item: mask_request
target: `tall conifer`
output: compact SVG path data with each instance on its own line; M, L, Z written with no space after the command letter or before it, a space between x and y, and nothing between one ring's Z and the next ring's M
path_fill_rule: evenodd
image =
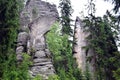
M71 19L70 18L72 15L73 10L71 6L71 1L69 0L60 0L60 6L59 6L61 9L61 16L60 20L62 25L62 33L65 34L72 35L72 30L70 26Z

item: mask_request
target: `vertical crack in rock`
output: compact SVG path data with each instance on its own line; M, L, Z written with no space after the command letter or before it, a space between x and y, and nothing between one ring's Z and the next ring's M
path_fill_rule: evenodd
M20 14L20 24L21 22L20 33L18 35L18 45L16 50L17 56L17 60L20 61L22 60L22 52L27 52L33 59L33 64L30 68L30 73L33 77L40 74L45 79L47 79L49 75L51 75L55 73L55 71L52 63L50 51L48 49L46 45L45 36L45 34L50 28L55 21L57 21L58 17L58 13L55 5L51 5L50 3L39 0L28 0L29 2L25 7L21 13Z

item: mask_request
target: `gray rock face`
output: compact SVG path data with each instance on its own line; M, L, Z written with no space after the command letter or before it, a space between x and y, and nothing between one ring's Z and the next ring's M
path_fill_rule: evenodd
M25 43L27 43L28 37L28 33L26 32L20 32L18 35L18 40L17 38L18 46L24 45L28 45Z
M78 68L80 68L83 72L86 71L86 66L88 66L88 70L90 71L92 77L94 77L94 69L95 71L94 67L93 63L94 65L94 61L93 58L91 62L86 62L86 58L93 55L93 51L91 50L88 51L88 53L87 55L85 49L82 48L86 46L87 46L88 42L86 39L86 38L90 33L89 32L85 32L83 27L84 25L82 21L81 21L79 17L76 18L74 33L74 41L76 41L76 44L74 44L74 49L73 47L74 51L74 56L76 59L77 65L78 63ZM92 79L94 80L94 78Z
M36 58L41 58L46 57L45 52L40 50L41 51L37 51L34 56Z
M32 21L36 21L34 20L40 17L47 16L52 16L53 18L57 18L58 17L58 13L56 9L56 6L55 5L51 5L50 3L39 0L28 0L26 3L26 5L24 9L23 10L20 15L21 19L20 18L21 23L21 27L23 31L24 30L27 28L28 24L34 22Z
M78 64L78 68L81 68L81 70L85 71L86 61L86 56L84 48L83 50L82 47L86 46L86 42L85 38L87 37L86 33L84 33L82 28L83 26L81 20L77 17L75 24L75 29L74 30L75 34L74 32L74 38L76 42L76 44L74 46L74 53L75 51L74 57L75 57Z
M34 75L40 74L47 79L48 73L51 74L55 73L54 72L54 70L53 66L48 66L51 65L52 65L52 61L50 57L48 57L48 55L46 53L47 46L46 45L45 36L44 38L45 33L49 30L51 25L55 22L55 18L51 16L46 15L41 17L40 17L33 22L29 24L31 25L29 26L31 29L30 34L29 32L30 36L30 44L32 45L30 45L35 51L34 56L33 54L33 58L42 59L49 59L49 61L39 62L33 64L33 67L31 67L31 71L34 73L31 75L35 76Z
M54 22L58 20L58 13L55 5L51 5L50 3L39 0L29 0L24 4L26 4L23 10L20 14L20 19L21 25L20 30L23 31L19 33L18 38L18 46L16 50L18 60L22 60L22 52L26 52L31 55L31 56L33 59L33 64L29 71L31 76L33 77L37 75L39 75L43 76L43 79L47 79L49 75L51 75L55 73L55 71L52 62L51 55L49 49L47 49L45 38L45 33L49 31L50 27L52 26Z
M17 60L20 61L22 61L22 53L25 52L27 47L25 46L27 46L28 34L27 32L20 32L18 35L17 43L18 41L16 51L17 56Z

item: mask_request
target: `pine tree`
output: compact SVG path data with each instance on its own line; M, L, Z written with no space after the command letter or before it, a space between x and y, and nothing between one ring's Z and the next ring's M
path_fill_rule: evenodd
M15 48L14 42L16 41L17 32L19 24L19 17L18 4L17 0L8 0L10 1L5 0L1 0L0 3L0 7L1 5L0 9L1 13L0 11L0 27L1 25L0 33L1 31L0 38L0 45L3 45L1 47L1 51L4 51L2 52L7 51L8 51L9 48Z
M115 4L114 5L113 11L116 15L117 13L116 18L119 23L120 21L120 0L104 0L107 1L111 1L113 3L111 4Z
M19 25L19 5L18 0L0 0L0 78L3 74L2 70L3 71L4 70L3 67L4 69L3 65L5 62L6 61L7 61L10 54L15 53L15 43L14 43L16 40L18 27Z
M115 12L116 13L120 11L120 0L104 0L107 1L112 1L112 2L114 5L114 9L113 9Z
M60 20L62 25L62 33L65 34L72 35L72 30L70 26L70 21L71 21L70 17L72 16L73 9L72 9L70 0L60 0L60 6L59 6L61 9L61 16Z
M96 74L96 75L95 79L100 80L116 80L114 76L114 73L113 72L117 72L118 69L119 71L120 64L118 56L120 56L119 52L118 51L115 38L115 33L117 33L112 31L115 30L116 25L115 24L113 21L113 18L111 18L107 15L105 15L102 17L97 17L94 15L92 14L95 13L91 11L91 14L89 16L88 15L84 21L85 22L85 26L84 26L86 31L91 33L90 34L87 38L86 38L89 44L87 45L86 49L92 49L94 54L92 55L90 60L89 60L91 63L91 59L94 59L94 63ZM92 3L93 0L91 0L90 4L91 3ZM115 73L117 76L118 74ZM94 10L93 8L92 10ZM91 4L90 5L91 7Z

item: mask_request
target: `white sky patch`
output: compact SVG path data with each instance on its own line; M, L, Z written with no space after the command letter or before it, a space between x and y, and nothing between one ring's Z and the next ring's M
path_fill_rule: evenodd
M81 18L87 15L87 10L85 5L89 4L88 3L88 0L71 0L71 3L72 7L74 10L73 15L72 13L73 17L72 15L73 19L75 19L77 15L78 16ZM103 0L95 0L95 3L96 7L95 5L96 9L96 16L103 16L106 12L106 10L112 10L113 9L113 5L110 4L112 3L106 2ZM51 2L49 3L56 4L59 11L60 11L58 7L59 5L59 0L42 0L44 1ZM82 13L81 14L81 12L82 12Z

